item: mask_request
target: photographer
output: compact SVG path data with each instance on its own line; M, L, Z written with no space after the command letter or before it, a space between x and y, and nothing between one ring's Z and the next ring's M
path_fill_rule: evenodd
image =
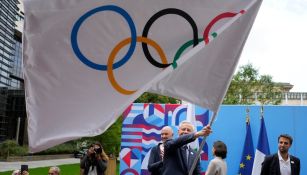
M108 157L104 151L101 144L99 142L95 142L97 143L92 144L89 148L86 155L82 158L81 163L80 162L81 175L104 175L107 167Z

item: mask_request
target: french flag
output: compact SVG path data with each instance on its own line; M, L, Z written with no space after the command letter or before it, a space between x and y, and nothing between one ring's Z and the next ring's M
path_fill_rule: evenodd
M259 135L257 148L255 153L255 157L252 171L252 175L260 175L261 171L262 162L264 161L265 156L270 154L270 152L268 140L265 124L263 116L261 116L261 124L260 131Z

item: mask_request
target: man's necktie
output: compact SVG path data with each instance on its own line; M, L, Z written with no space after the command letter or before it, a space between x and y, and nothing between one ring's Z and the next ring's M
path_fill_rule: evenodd
M187 145L185 145L181 148L183 148L183 153L186 164L188 167L189 154L189 150Z
M160 151L160 156L163 161L164 158L164 145L162 144L161 143L159 147Z

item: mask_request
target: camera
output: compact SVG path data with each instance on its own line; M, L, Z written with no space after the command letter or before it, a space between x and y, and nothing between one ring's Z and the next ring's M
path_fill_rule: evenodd
M28 165L21 165L21 171L20 171L22 175L22 172L27 171L28 171Z
M96 153L97 154L101 154L102 152L102 148L97 148L95 149L94 149Z

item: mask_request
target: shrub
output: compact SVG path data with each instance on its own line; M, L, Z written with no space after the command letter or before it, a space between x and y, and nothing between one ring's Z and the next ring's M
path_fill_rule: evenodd
M25 147L19 146L17 142L14 140L7 140L3 142L0 145L0 156L5 158L5 159L10 156L22 156L27 154L28 153L28 149Z
M71 143L63 143L65 144L61 144L48 149L38 153L36 153L34 154L42 155L59 154L71 154L75 152L76 151L77 151L76 145Z

